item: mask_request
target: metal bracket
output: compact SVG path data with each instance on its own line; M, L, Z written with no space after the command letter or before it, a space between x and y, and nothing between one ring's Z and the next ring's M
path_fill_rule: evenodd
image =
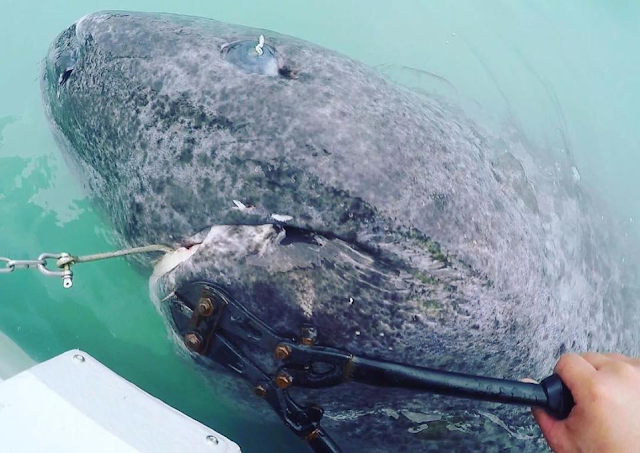
M222 290L206 282L191 282L178 289L169 305L176 330L183 336L186 347L194 353L208 358L234 372L251 384L255 394L265 400L276 412L287 426L299 437L307 442L315 451L332 452L337 453L341 450L319 426L324 412L318 405L301 406L292 399L287 390L294 381L283 366L275 375L267 374L253 363L242 351L238 344L253 344L274 352L276 358L285 359L296 343L278 336L268 327L241 306L237 304ZM308 325L304 335L304 341L311 345L315 340L315 330Z

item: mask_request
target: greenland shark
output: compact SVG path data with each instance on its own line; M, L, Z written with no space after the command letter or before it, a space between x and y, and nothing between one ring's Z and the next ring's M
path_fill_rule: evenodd
M443 102L405 89L367 66L338 53L290 36L208 19L156 13L98 12L79 19L55 39L44 62L41 81L45 109L58 144L93 198L110 220L124 246L168 244L178 251L157 262L156 257L137 258L152 275L149 288L162 316L170 317L163 301L187 281L212 281L278 333L294 334L302 323L313 323L320 343L357 354L414 365L503 378L545 377L563 352L593 349L638 353L637 314L615 242L615 234L604 227L568 153L539 149L516 133L489 130ZM510 447L539 451L545 447L526 410L392 389L349 384L322 390L297 389L298 397L319 403L325 410L324 427L349 451L499 450ZM238 377L237 382L237 401L256 399ZM212 366L208 371L217 379L221 372Z

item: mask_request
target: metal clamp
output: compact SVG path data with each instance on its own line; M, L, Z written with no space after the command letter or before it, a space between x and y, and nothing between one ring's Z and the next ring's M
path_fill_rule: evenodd
M267 402L279 416L287 427L317 452L330 453L339 453L341 450L323 429L320 423L323 416L322 408L314 405L306 406L297 403L288 392L288 388L293 384L291 376L283 369L275 375L268 374L258 366L239 348L237 344L249 344L262 349L273 351L276 357L286 358L291 348L284 345L285 339L279 336L231 298L221 288L202 282L188 283L177 290L170 306L174 314L173 319L179 332L183 335L186 347L196 354L209 358L242 377L251 385L255 394ZM305 343L312 344L315 339L315 331L306 325L305 336Z

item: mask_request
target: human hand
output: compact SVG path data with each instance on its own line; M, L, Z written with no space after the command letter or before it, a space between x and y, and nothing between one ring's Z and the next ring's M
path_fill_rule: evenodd
M557 453L580 452L616 453L640 452L640 360L627 357L620 354L607 354L587 353L582 355L568 354L562 356L555 367L555 371L571 391L574 398L575 404L568 418L564 420L556 420L542 409L538 408L532 409L535 418L552 450Z

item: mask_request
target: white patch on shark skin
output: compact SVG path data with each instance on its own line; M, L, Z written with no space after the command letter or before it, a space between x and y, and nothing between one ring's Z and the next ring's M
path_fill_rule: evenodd
M182 247L171 253L166 254L158 261L154 267L153 272L149 280L149 291L152 299L157 305L161 302L158 293L157 295L158 285L158 281L165 275L172 271L181 264L189 259L197 252L201 245L196 244L189 248Z
M233 200L233 202L235 205L235 209L242 211L246 210L247 208L245 204L238 200Z
M441 414L429 414L405 410L398 411L390 408L382 408L371 410L356 410L342 411L338 413L326 413L325 417L329 418L336 421L350 420L355 420L364 416L385 416L397 420L399 419L401 414L412 422L418 423L418 426L410 427L407 431L413 434L419 433L429 428L429 423L442 421L446 419ZM450 423L446 425L446 429L450 431L459 431L465 433L469 433L470 424L466 423ZM509 431L511 435L523 439L528 439L536 436L525 437L521 434ZM478 418L480 415L473 414L468 414ZM503 427L507 425L502 424Z
M250 205L248 206L238 200L232 200L235 206L231 209L236 210L237 210L241 212L250 212L254 210L254 207Z
M383 415L398 420L399 416L398 412L393 409L389 408L383 408L379 409L375 409L370 411L362 410L355 410L343 411L336 413L325 413L324 416L331 419L336 421L345 420L354 420L359 418L363 416L378 415Z
M416 427L408 428L408 432L413 434L418 433L424 430L428 429L429 425L427 424L423 424Z
M392 409L388 408L384 408L380 410L380 413L389 417L397 420L400 416L398 412Z
M275 220L276 221L284 223L294 219L292 218L294 217L287 215L275 214L271 214L271 218Z
M430 414L415 412L407 410L402 410L400 413L408 419L416 423L425 423L434 421L438 421L442 420L442 416L437 414Z
M536 438L538 436L532 435L528 435L517 432L513 430L508 426L500 419L496 416L492 414L482 411L478 411L479 414L485 417L495 424L501 427L507 431L511 436L519 440L527 440Z
M431 422L443 421L443 416L436 414L429 414L404 410L400 411L400 413L410 420L420 425L408 428L407 432L414 434L419 433L429 428ZM446 425L446 429L450 431L457 431L465 433L469 433L470 432L468 423L450 423ZM523 436L520 434L515 434L509 431L512 436ZM518 437L526 440L529 437ZM501 426L506 427L503 423Z
M174 269L183 262L187 260L196 253L200 246L198 244L188 248L182 247L174 251L175 252L165 254L155 266L152 274L152 278L159 278Z

